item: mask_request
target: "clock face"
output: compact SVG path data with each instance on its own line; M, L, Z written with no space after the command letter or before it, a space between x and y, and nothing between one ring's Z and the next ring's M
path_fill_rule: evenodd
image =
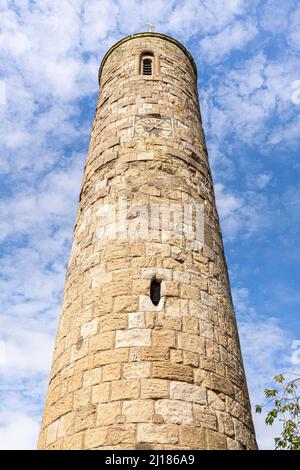
M172 137L172 131L171 120L166 118L146 117L137 117L135 125L135 134L140 136L147 137Z

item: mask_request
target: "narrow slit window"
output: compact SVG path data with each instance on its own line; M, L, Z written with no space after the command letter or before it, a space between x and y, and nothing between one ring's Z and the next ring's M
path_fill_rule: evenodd
M155 279L154 278L151 282L150 291L150 297L153 304L153 305L157 306L159 303L161 296L161 283Z
M144 58L142 64L142 71L143 75L146 75L151 76L152 74L152 59L150 58Z

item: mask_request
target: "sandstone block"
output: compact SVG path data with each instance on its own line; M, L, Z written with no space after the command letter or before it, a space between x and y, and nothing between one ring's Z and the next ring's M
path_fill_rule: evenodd
M46 439L46 445L52 444L57 438L57 436L59 420L56 420L48 426L47 430Z
M137 311L138 309L138 299L133 296L129 295L123 295L125 296L121 296L115 297L113 306L114 312L130 312ZM125 327L128 325L124 326Z
M115 402L111 403L99 404L97 407L97 413L96 426L105 426L113 424L116 424L117 416L120 415L121 411L121 402Z
M78 432L83 430L94 426L96 415L96 406L94 404L90 404L81 407L76 411L74 425L75 432Z
M169 349L164 347L143 347L141 353L141 359L145 361L168 361L169 357Z
M206 404L207 402L206 393L206 389L197 385L194 385L182 382L171 382L170 387L170 396L172 399L189 401L201 404Z
M234 396L234 387L232 383L224 377L220 377L214 374L211 374L211 389L214 391L221 392L225 394L230 396Z
M132 379L145 378L150 377L151 363L149 362L134 362L130 363L124 364L123 369L123 374L125 379Z
M96 367L98 366L111 364L113 363L126 362L128 361L129 353L129 349L127 348L119 348L121 349L116 349L101 351L95 354L94 359L94 366Z
M102 374L102 370L101 367L98 367L93 369L85 371L83 377L83 386L86 387L90 386L91 385L99 384L101 381Z
M217 431L218 427L218 423L216 414L212 412L210 412L207 406L197 405L199 404L194 404L193 407L194 418L196 426L199 426Z
M72 435L66 437L63 441L63 450L80 450L83 448L83 444L84 432L79 432Z
M149 346L151 343L151 329L132 329L130 330L118 330L116 333L116 348L128 347L143 346Z
M198 367L199 365L199 355L196 353L195 353L188 351L184 351L183 356L183 360L184 364L189 365L193 367Z
M170 352L170 359L171 363L182 363L183 361L183 355L181 350L173 349L171 349Z
M87 449L92 449L105 444L106 443L107 429L105 428L99 427L101 428L95 428L87 429L85 432L85 436L84 447Z
M185 333L199 334L199 319L193 316L188 316L184 315L182 319L182 328Z
M128 314L128 327L129 329L136 328L145 328L145 317L144 313L137 312L133 312Z
M83 338L90 336L91 336L97 333L98 326L99 322L99 318L94 318L94 319L90 321L85 323L81 326L80 333Z
M167 380L153 379L148 379L144 380L141 380L141 398L160 398L169 397L169 383Z
M167 330L161 331L157 330L153 332L153 346L156 347L168 348L175 347L176 340L175 331L173 330Z
M188 333L179 333L178 336L178 348L185 350L190 351L201 354L204 354L205 348L205 340L197 335Z
M157 401L155 405L155 410L157 415L159 415L163 417L165 423L170 424L168 423L175 424L193 424L193 418L192 407L191 403L186 402L178 400L163 399Z
M146 443L173 444L178 442L177 427L176 425L168 424L170 425L161 424L147 423L143 423L137 425L137 442L140 443L144 442Z
M123 402L123 413L126 417L126 421L134 423L151 421L154 413L154 406L152 400L131 400Z
M179 364L171 364L168 362L157 362L153 364L153 369L152 373L153 377L160 378L175 380L179 380L189 382L193 382L193 372L191 367Z
M179 441L181 445L198 450L205 449L206 447L206 441L205 430L204 428L189 426L183 425L179 427Z
M116 363L114 364L110 364L103 367L102 375L104 377L102 378L103 382L111 381L120 379L121 375L121 364Z
M85 387L75 391L74 394L73 405L75 410L81 406L85 406L88 405L91 399L91 387Z
M138 398L139 394L140 385L138 380L121 380L116 382L112 382L111 400L134 399Z
M114 342L115 332L111 331L108 331L104 333L101 333L90 338L90 352L93 353L98 351L105 350L113 348Z
M104 383L106 384L101 384L93 386L92 391L92 403L96 404L108 402L109 398L110 388L110 384L108 383Z
M128 324L128 318L127 314L123 313L111 313L108 315L102 316L100 320L100 324L99 329L100 332L106 332L118 330L122 329L126 329Z
M220 411L224 411L225 409L225 397L224 395L220 393L218 394L213 391L209 390L207 392L208 404L211 409L219 410Z
M227 448L227 440L225 435L216 432L208 429L207 432L207 448L210 450L226 450Z

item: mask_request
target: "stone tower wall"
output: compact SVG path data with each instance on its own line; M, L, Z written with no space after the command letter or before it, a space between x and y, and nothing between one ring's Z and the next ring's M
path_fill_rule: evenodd
M69 265L66 278L62 312L58 329L48 392L39 443L40 449L252 449L256 446L242 361L210 171L202 128L198 101L196 72L193 60L178 42L166 36L154 33L142 33L124 39L111 49L103 61L100 71L100 90L85 170ZM204 245L190 243L185 235L178 239L171 232L162 229L163 214L155 212L152 218L153 231L144 238L135 235L139 220L140 206L149 212L151 207L182 207L192 201L204 206ZM167 137L135 135L134 127L138 118L149 115L169 119L173 133ZM143 51L153 51L153 76L140 75L140 58ZM161 299L156 307L150 299L150 282L155 277L161 284ZM116 220L133 225L130 233L115 232ZM193 217L183 224L195 229L195 221Z

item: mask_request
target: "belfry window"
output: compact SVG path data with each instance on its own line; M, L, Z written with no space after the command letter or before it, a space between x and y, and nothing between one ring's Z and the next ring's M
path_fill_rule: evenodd
M159 303L161 296L161 284L158 280L154 279L152 279L150 289L150 297L153 304L153 305L157 306Z
M143 61L142 65L143 65L142 69L143 75L152 75L152 59L148 58L144 58Z
M147 52L142 53L140 59L140 71L141 75L148 76L149 76L153 75L154 71L154 55L151 51L147 51Z

